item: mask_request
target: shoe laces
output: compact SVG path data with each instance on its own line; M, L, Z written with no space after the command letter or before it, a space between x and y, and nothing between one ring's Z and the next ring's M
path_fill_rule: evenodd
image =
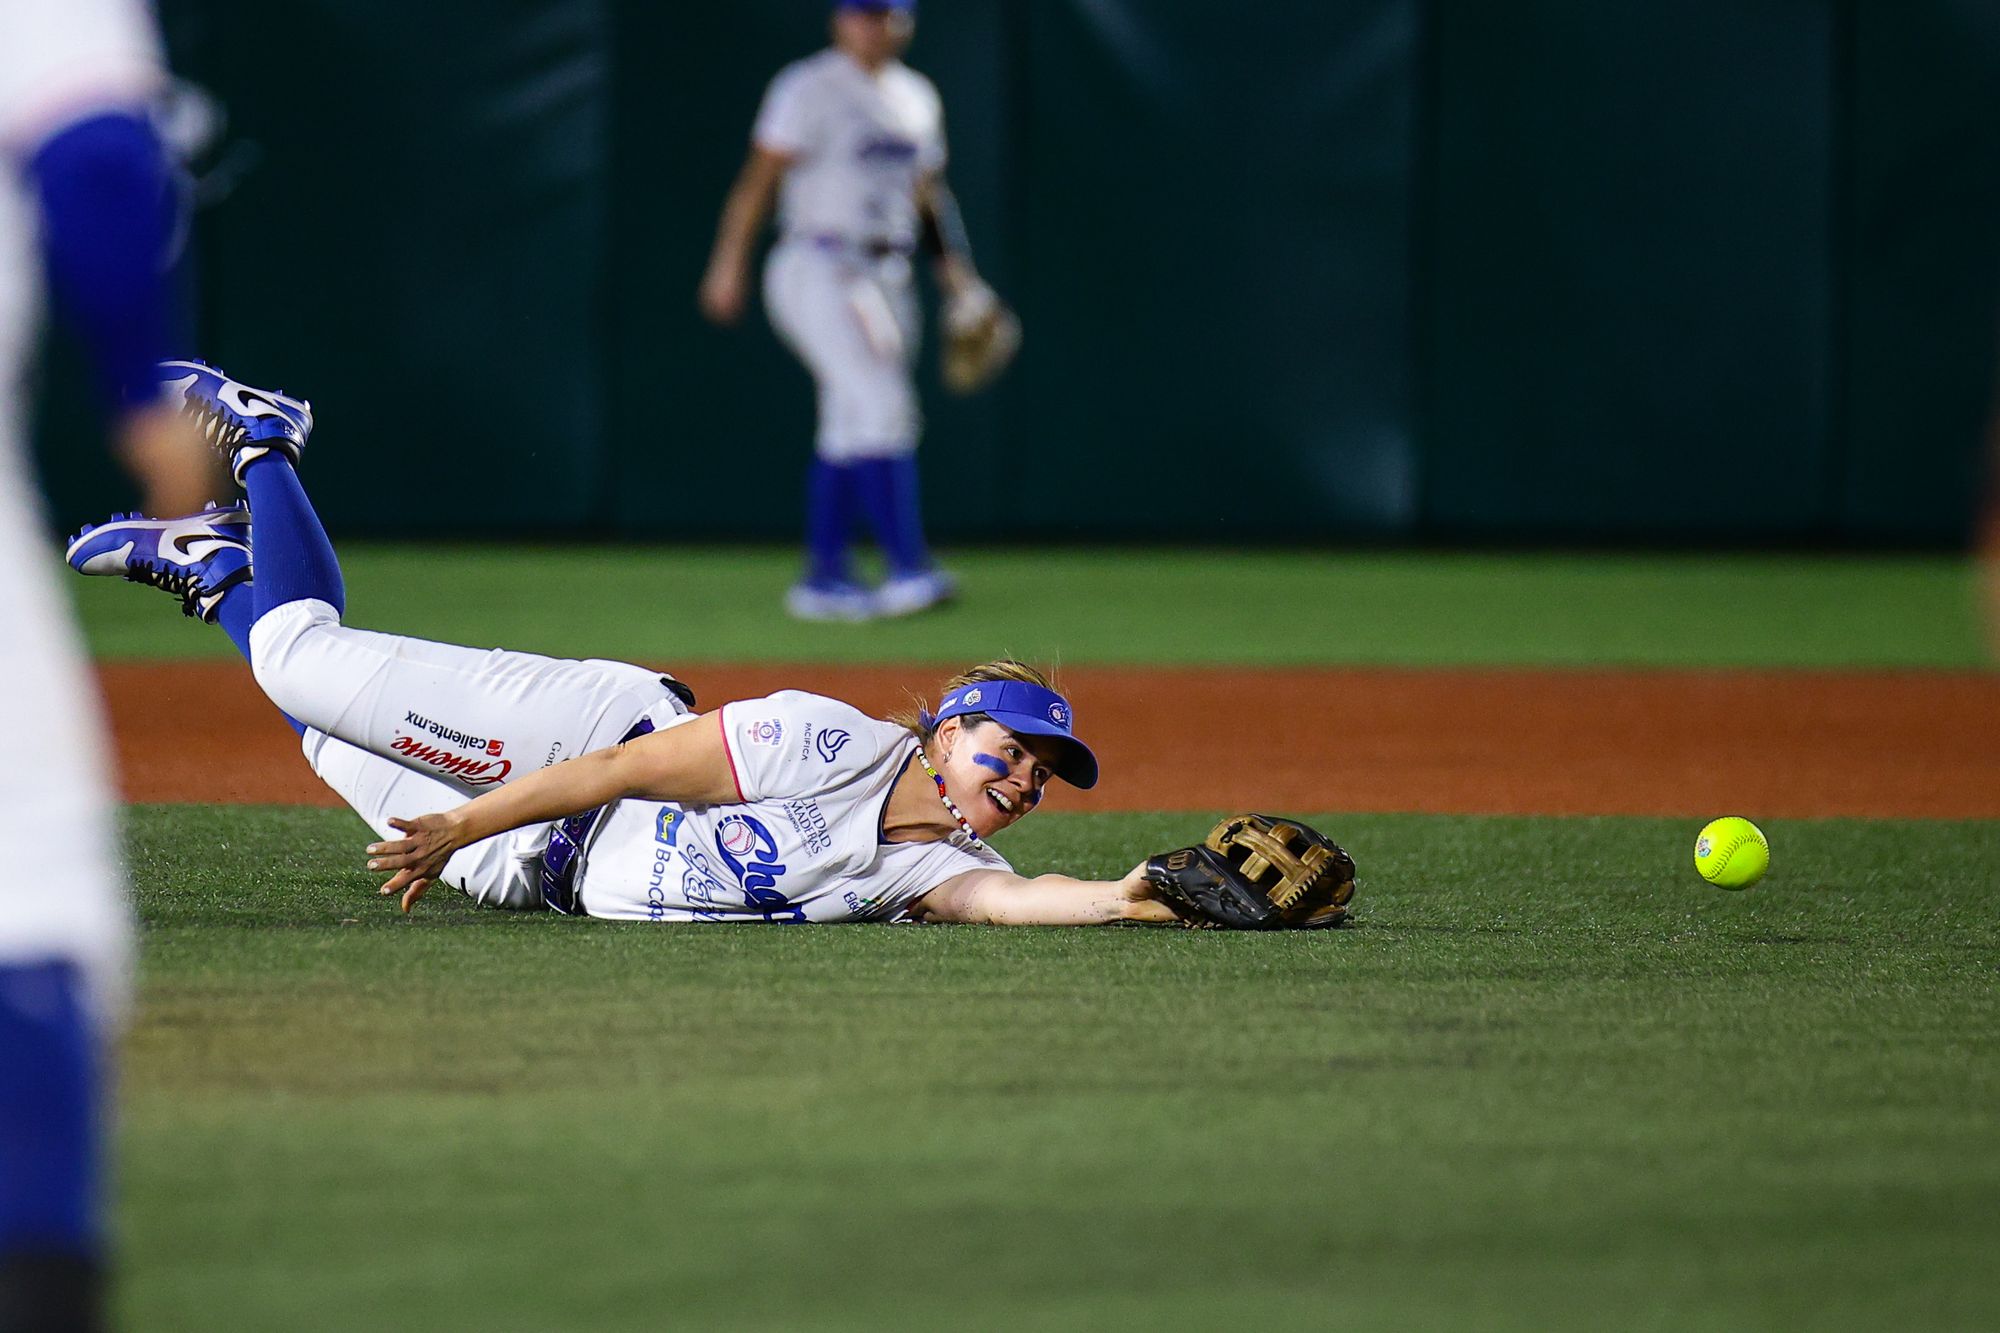
M180 599L184 616L201 619L200 600L210 592L198 575L181 568L160 562L143 560L131 562L127 567L124 577L133 582L162 590Z
M245 427L232 421L218 408L198 399L190 398L184 401L183 413L198 426L204 441L214 448L225 453L233 452L243 441L248 432Z

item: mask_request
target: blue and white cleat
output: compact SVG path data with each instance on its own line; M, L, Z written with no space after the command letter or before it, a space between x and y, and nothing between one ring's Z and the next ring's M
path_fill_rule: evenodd
M933 569L924 572L888 578L876 589L873 596L873 609L877 616L891 618L913 615L953 600L957 594L957 581L943 570Z
M788 612L795 619L810 622L856 622L868 620L874 615L873 597L869 590L857 584L846 582L820 582L805 580L794 585L786 592L785 605Z
M231 462L232 474L240 486L249 464L276 451L296 466L314 423L310 402L273 391L256 389L231 379L212 366L194 359L160 362L157 369L162 395L199 424L205 437L216 451Z
M180 519L154 519L135 514L115 515L103 524L86 526L68 545L66 557L70 566L84 575L117 576L165 591L181 599L184 614L212 624L223 593L252 579L250 512L240 503L206 509Z

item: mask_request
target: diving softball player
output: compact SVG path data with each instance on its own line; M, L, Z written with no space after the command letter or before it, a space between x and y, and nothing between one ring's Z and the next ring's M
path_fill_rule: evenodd
M130 942L103 738L90 674L58 594L31 556L43 521L24 447L25 373L42 277L95 362L124 460L150 503L172 513L202 501L213 465L182 421L142 406L171 316L165 268L173 202L169 164L144 108L164 76L146 11L127 0L0 0L0 146L9 166L0 185L0 626L0 673L8 692L9 755L0 772L0 807L34 835L14 840L0 888L0 1328L98 1328L103 1250L99 1175L109 1029L124 1007Z
M1053 925L1176 920L1137 871L1115 882L1018 876L985 840L1034 812L1055 777L1082 788L1096 783L1097 759L1075 733L1070 704L1032 669L1007 661L977 666L947 684L934 713L883 722L830 698L790 690L697 714L686 686L636 665L471 649L345 627L340 567L293 468L313 423L304 401L247 388L196 362L167 363L168 382L231 456L250 504L163 520L120 516L72 541L67 558L82 573L120 575L177 593L190 613L221 625L250 660L258 683L301 732L307 760L380 836L368 854L406 910L436 881L487 904L624 920L811 922L921 920Z
M774 329L809 370L817 386L818 426L807 490L806 569L786 598L791 614L807 620L853 620L915 613L952 597L955 582L932 561L922 528L915 454L922 422L912 370L921 332L911 261L920 248L934 256L939 285L955 308L991 306L995 300L972 266L956 204L943 179L946 156L940 100L933 84L899 60L914 30L912 0L842 0L834 6L831 48L786 67L771 83L755 122L750 153L726 201L698 301L717 324L735 324L746 307L750 256L776 194L782 233L765 266L763 296ZM875 589L858 584L849 561L849 533L865 521L883 552L888 577Z

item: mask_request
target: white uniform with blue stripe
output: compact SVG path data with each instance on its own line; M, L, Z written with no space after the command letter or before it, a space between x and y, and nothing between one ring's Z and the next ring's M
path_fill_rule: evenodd
M838 921L894 919L925 893L966 870L1010 868L1000 855L955 833L949 841L883 844L881 818L890 790L918 748L910 732L822 695L785 691L722 706L719 719L741 803L687 806L635 799L612 803L582 837L582 858L573 882L585 914L605 918L668 921ZM462 647L344 627L332 605L303 599L261 616L252 632L255 671L268 695L293 716L330 727L345 739L308 727L301 746L316 772L384 839L401 837L388 820L446 810L514 778L617 744L641 722L662 731L696 720L654 672L631 664ZM491 907L543 908L544 860L555 824L537 823L475 843L452 855L438 879Z
M882 843L882 813L897 778L915 758L916 740L905 728L870 717L840 701L796 690L725 705L720 711L723 735L743 802L700 807L628 799L610 807L585 849L579 884L583 910L593 917L665 921L844 921L896 919L931 889L968 870L1010 868L1002 856L958 833L943 842Z
M757 146L790 157L779 200L781 239L766 264L764 296L775 329L812 372L818 391L817 453L834 463L906 453L915 448L921 422L912 369L921 334L910 260L918 235L917 183L946 164L940 98L931 81L894 59L872 74L845 53L831 48L785 68L770 85L752 133Z

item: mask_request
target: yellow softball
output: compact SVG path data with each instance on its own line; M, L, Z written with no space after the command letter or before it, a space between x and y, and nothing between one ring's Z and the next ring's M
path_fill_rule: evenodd
M1695 869L1711 884L1727 890L1744 890L1762 878L1770 866L1770 849L1765 835L1747 819L1732 816L1715 819L1702 828L1696 840L1694 854Z

